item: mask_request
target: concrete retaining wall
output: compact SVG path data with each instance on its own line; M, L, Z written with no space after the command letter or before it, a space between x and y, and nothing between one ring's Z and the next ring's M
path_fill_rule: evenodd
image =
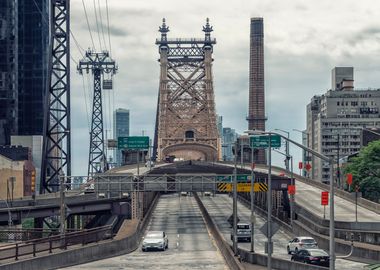
M91 244L80 248L68 250L54 254L37 257L3 265L0 265L0 270L33 270L56 269L89 262L129 253L137 249L139 245L142 236L149 222L152 213L157 203L158 194L154 199L146 215L139 225L136 231L129 237L124 238L124 239L108 241L95 244Z
M358 258L358 260L362 259L363 262L367 260L375 262L380 262L380 246L371 245L363 243L354 242L354 248L352 256ZM317 233L307 226L298 221L294 221L293 224L294 233L300 235L309 235L313 237L317 242L319 247L326 250L329 250L329 237L321 234ZM344 255L349 253L351 249L351 242L340 239L335 239L335 249L336 253L342 254Z
M284 270L310 270L327 269L324 267L316 266L302 263L298 262L295 262L282 259L274 258L272 256L272 267L273 269ZM254 264L265 266L267 265L267 256L262 254L252 253L248 251L243 249L239 249L239 253L242 261L248 262Z

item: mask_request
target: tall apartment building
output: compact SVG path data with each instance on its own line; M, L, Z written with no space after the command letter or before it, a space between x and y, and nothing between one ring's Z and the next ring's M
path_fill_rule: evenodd
M0 7L0 57L2 60L0 62L0 145L10 144L10 135L42 135L43 129L44 103L44 99L47 83L48 44L49 30L48 22L49 6L48 0L2 0Z
M322 95L313 97L307 107L307 127L306 131L309 138L307 145L313 149L329 157L333 157L336 161L341 158L352 154L359 151L361 147L361 136L363 128L380 128L380 89L354 89L354 73L352 67L337 67L332 70L332 84L331 89ZM323 182L329 182L330 176L330 170L328 164L312 156L312 177ZM334 176L339 185L343 180L337 175Z
M129 136L130 130L130 114L129 110L120 108L114 111L113 118L113 131L114 137L117 141L118 137L120 137ZM122 155L121 150L115 150L114 155L114 161L116 166L121 166L122 164Z

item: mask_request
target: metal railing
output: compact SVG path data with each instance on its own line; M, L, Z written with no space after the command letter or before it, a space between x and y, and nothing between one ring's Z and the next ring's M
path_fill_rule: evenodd
M81 245L83 246L87 244L113 238L112 226L104 226L96 228L73 232L69 232L64 235L57 235L39 239L33 240L26 242L18 242L8 245L0 246L0 260L6 260L11 259L18 260L20 257L30 255L36 257L38 253L44 252L53 253L54 250L59 249L67 249L67 247L77 245Z

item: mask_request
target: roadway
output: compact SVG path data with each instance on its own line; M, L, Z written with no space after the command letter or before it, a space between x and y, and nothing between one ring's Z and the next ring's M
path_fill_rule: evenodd
M67 268L72 270L121 269L224 269L228 269L209 234L197 204L194 198L189 196L183 196L179 197L178 194L161 195L148 226L148 230L163 230L168 234L169 242L169 249L163 252L159 251L142 252L140 247L132 253L107 259Z
M314 186L305 183L301 181L296 181L301 178L298 174L294 173L296 189L295 202L310 212L322 218L323 218L324 214L324 208L321 204L321 191L330 191L328 190L324 190ZM355 203L335 195L334 200L335 221L355 222ZM358 206L358 222L380 222L380 215L375 212L360 206ZM260 165L256 165L257 168L254 170L260 172L267 173L267 167ZM280 170L276 168L272 167L272 173L278 175L284 172L284 170ZM325 214L328 221L329 219L329 206L326 206L326 210ZM244 168L249 169L246 165ZM289 176L290 177L289 173L285 173Z
M232 241L230 240L231 228L227 220L232 213L232 198L224 194L217 194L215 197L201 196L200 197L207 210L226 240L232 245ZM287 254L286 248L288 241L292 239L293 236L280 229L272 238L274 245L274 257L290 260L291 256ZM255 252L264 254L266 237L262 233L260 229L264 224L266 220L256 214L256 224L254 230L254 238ZM363 269L366 264L340 259L336 259L336 269L353 270ZM250 209L239 202L238 205L238 216L241 222L245 222L250 223ZM238 246L245 249L250 250L250 243L246 243L239 242Z

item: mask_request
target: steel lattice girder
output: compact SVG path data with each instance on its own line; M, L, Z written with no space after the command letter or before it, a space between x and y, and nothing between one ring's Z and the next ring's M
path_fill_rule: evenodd
M40 191L41 193L54 191L58 189L58 179L59 175L71 175L71 139L70 132L71 128L70 119L70 55L69 10L70 0L51 0L51 21L52 27L50 47L51 52L49 64L48 84L48 92L46 95L45 104L43 150L43 156L41 172L41 180Z

